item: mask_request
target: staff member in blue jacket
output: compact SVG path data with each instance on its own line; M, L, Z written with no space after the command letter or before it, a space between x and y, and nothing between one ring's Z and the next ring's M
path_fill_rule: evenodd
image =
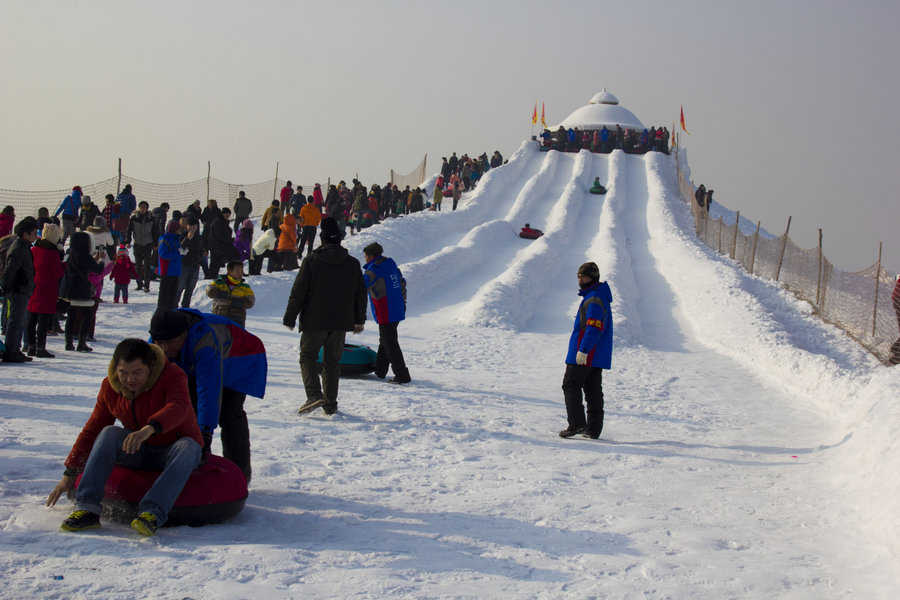
M375 374L380 378L385 378L389 365L395 374L390 383L402 384L409 383L411 379L399 343L397 330L400 321L405 320L406 294L406 282L394 260L383 256L383 248L379 243L373 242L364 248L364 256L366 263L363 268L364 282L369 297L372 314L379 327L379 344L376 361Z
M613 340L613 321L611 311L612 295L607 282L600 282L599 267L593 262L586 262L579 268L577 274L582 300L576 315L566 360L566 369L562 385L567 413L568 427L558 433L560 437L567 438L579 434L586 438L598 439L602 430L604 415L604 398L602 388L602 369L610 369ZM583 401L587 404L586 417Z
M221 439L224 457L235 463L243 472L249 483L251 476L249 430L247 417L243 407L246 395L263 398L265 391L267 371L267 359L262 341L227 318L187 308L156 310L150 324L151 342L161 347L168 358L188 374L189 388L204 442L204 452L209 453L213 432L218 424L221 428Z

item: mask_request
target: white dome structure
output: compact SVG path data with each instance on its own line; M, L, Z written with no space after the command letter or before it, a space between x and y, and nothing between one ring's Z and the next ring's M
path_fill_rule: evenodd
M634 129L641 131L646 128L637 117L629 110L619 105L618 98L604 89L592 98L589 104L577 109L559 124L550 129L555 130L561 126L565 128L577 128L581 130L595 130L603 128L614 129L618 125L623 129Z

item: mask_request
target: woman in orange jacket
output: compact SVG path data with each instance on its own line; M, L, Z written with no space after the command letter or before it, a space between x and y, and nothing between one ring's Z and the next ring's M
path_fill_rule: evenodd
M297 210L293 210L286 215L281 226L281 232L278 244L278 251L283 260L283 270L293 270L298 268L297 258L298 236L297 229L298 225Z

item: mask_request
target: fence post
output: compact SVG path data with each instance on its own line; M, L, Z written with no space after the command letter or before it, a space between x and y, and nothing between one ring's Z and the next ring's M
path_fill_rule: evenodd
M818 278L817 283L816 306L821 312L821 302L820 300L823 275L823 247L822 240L823 238L822 229L818 229L818 236L819 240L818 247Z
M720 215L718 233L718 242L717 253L721 254L722 233L723 221L723 217L724 216Z
M207 204L210 198L210 187L211 165L211 161L208 161L208 171L206 183L207 183L207 192L206 196L207 202Z
M759 234L759 230L761 225L761 221L758 221L757 227L754 236L751 258L749 271L752 276L754 274L755 256Z
M785 253L788 236L789 231L792 217L789 215L787 226L783 238L783 243L778 264L776 272L775 281L779 281L780 273L782 266Z
M121 191L122 166L122 160L120 157L118 160L118 169L117 190L116 195L118 198L118 196Z
M876 274L875 299L873 311L873 318L872 335L874 339L876 331L877 317L878 300L880 288L881 267L882 257L882 247L883 243L879 241L879 247Z
M277 161L276 160L275 182L274 180L273 191L273 201L277 199L277 188L278 180L279 162Z
M735 259L736 251L736 242L739 226L740 215L740 211L736 211L736 216L735 229L732 244L731 253L730 255L731 259Z

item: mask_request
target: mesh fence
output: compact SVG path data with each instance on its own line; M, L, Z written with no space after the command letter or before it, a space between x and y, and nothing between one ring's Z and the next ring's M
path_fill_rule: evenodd
M898 319L892 304L891 296L897 276L876 264L859 272L845 272L835 268L824 255L821 248L807 249L800 248L785 234L777 238L762 237L758 232L748 235L740 231L738 224L741 215L738 211L734 224L725 224L722 218L715 220L710 218L708 212L695 201L693 184L687 179L679 165L677 170L679 189L684 200L692 207L697 235L709 247L736 260L750 273L777 281L800 298L811 303L819 316L824 320L840 328L888 365L891 345L898 339Z
M117 195L126 184L130 184L138 201L147 201L152 209L167 201L172 209L183 210L198 198L205 207L207 199L216 199L219 207L231 206L242 190L253 203L252 216L260 216L273 199L277 198L286 181L280 178L252 184L232 184L210 177L186 183L166 184L148 182L123 175L91 184L81 186L85 195L91 196L93 202L102 208L105 203L104 199L107 194ZM0 189L0 207L10 205L14 207L18 218L29 215L36 216L39 207L47 207L52 214L67 195L71 193L71 189L44 191L20 191ZM314 185L301 184L306 194L312 193Z

